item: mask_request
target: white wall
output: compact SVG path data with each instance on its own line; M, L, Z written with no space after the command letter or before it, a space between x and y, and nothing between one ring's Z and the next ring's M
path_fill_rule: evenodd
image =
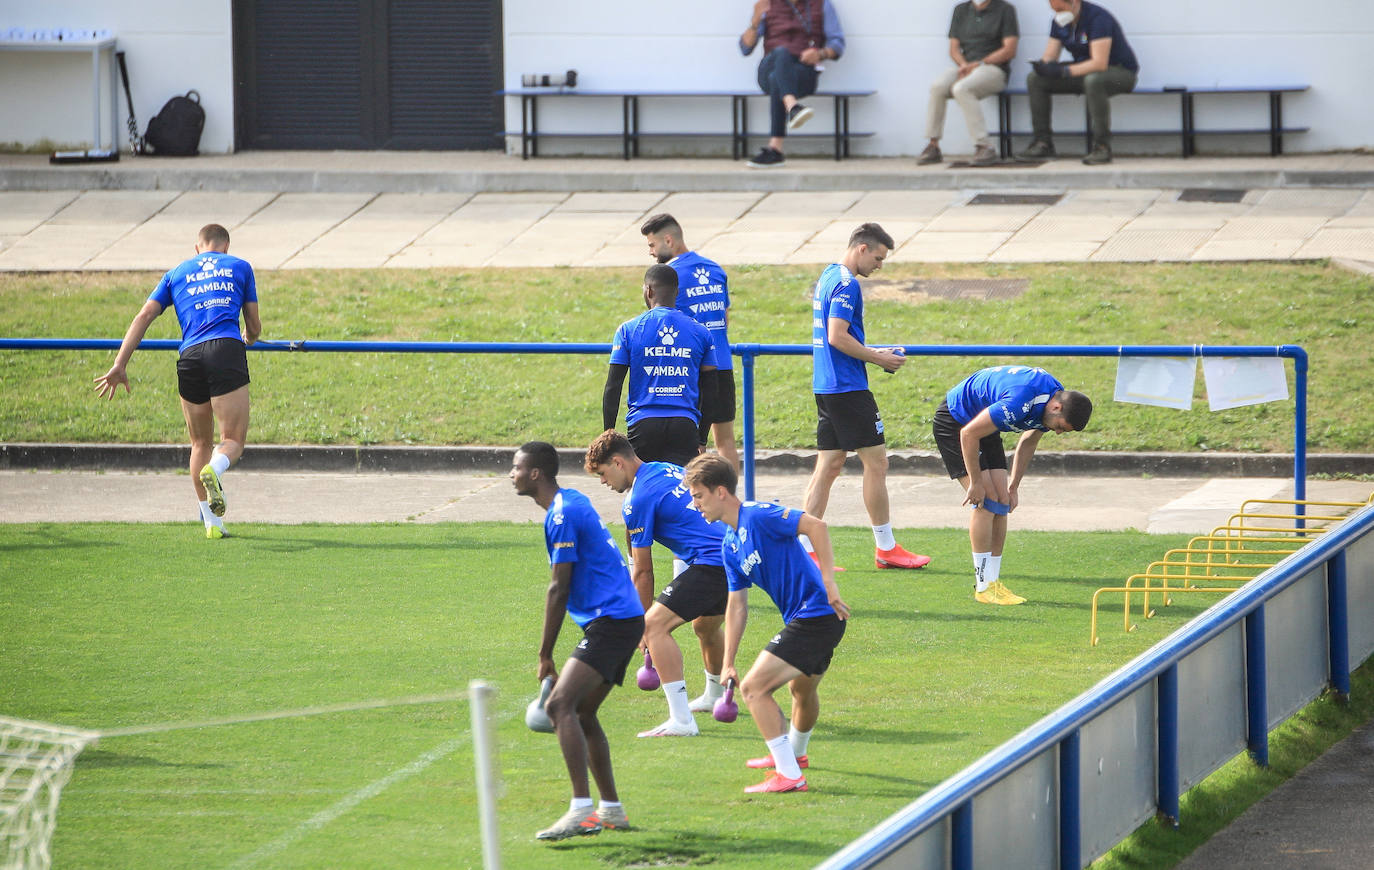
M197 89L207 117L200 145L201 153L221 153L233 150L233 69L230 0L42 0L0 0L0 31L15 27L30 29L107 29L115 33L119 49L125 51L140 134L146 131L148 121L170 97ZM92 135L91 66L88 54L33 52L0 52L0 142L36 143L43 139L74 145L88 143ZM120 147L127 150L126 103L122 90L118 96L119 117L117 123ZM103 136L109 138L108 89L101 100ZM108 73L102 79L102 87L109 89Z
M1285 151L1325 151L1374 145L1374 117L1367 91L1374 76L1374 20L1369 0L1316 0L1308 5L1285 0L1149 0L1101 0L1120 21L1142 65L1141 84L1311 84L1311 92L1284 98L1285 124L1312 127L1312 132L1285 140ZM751 0L700 0L695 4L664 5L625 0L580 4L557 0L505 0L505 86L518 87L521 73L579 70L579 89L728 89L753 87L759 54L741 58L735 44L752 10ZM877 89L878 95L852 104L852 128L880 134L855 146L859 154L915 154L922 146L929 81L948 64L946 33L954 0L834 0L849 43L845 58L829 64L821 88ZM729 129L728 107L718 102L640 101L643 129ZM540 106L541 130L619 129L618 102L548 101ZM1021 47L1013 66L1013 83L1023 85L1029 61L1040 57L1048 34L1050 11L1045 0L1014 0L1021 26ZM1198 124L1213 127L1267 125L1267 100L1262 97L1198 99ZM1176 97L1137 98L1113 101L1116 129L1163 127L1179 124ZM943 145L951 154L972 150L959 113L951 105ZM1064 129L1082 129L1081 101L1063 98L1055 124ZM1205 148L1268 149L1265 139L1205 141ZM1133 146L1177 153L1177 140L1136 140ZM766 130L766 108L761 101L751 107L751 130ZM520 128L519 101L507 102L507 130ZM1017 100L1017 129L1029 128L1024 99ZM831 123L827 106L812 124L822 131ZM985 117L995 119L995 103L985 102ZM598 147L579 142L581 151ZM558 143L540 146L554 152Z

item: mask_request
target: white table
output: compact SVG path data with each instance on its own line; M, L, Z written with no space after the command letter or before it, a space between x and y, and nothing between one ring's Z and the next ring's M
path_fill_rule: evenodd
M118 150L118 106L117 95L119 82L116 57L116 37L111 37L90 41L41 40L27 41L0 41L0 51L83 52L91 56L93 126L92 149L101 150L103 140L101 133L101 54L107 51L109 58L111 149Z

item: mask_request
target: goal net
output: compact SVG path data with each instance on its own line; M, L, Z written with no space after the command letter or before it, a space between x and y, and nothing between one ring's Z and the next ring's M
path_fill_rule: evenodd
M97 737L97 733L0 716L0 870L42 870L51 864L50 846L61 790L70 778L75 757Z

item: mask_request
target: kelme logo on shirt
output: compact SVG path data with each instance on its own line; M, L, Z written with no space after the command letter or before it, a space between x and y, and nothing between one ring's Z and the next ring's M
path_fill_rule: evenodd
M678 331L670 325L665 325L659 329L658 333L661 344L668 345L674 345L678 335Z
M694 271L694 275L699 285L705 285L710 283L710 277L708 269L703 266L699 266Z

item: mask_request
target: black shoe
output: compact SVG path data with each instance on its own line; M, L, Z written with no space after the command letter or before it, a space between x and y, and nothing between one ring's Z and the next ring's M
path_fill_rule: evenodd
M787 128L790 130L795 130L801 127L814 116L814 111L802 104L796 102L787 115Z
M1038 160L1052 158L1056 156L1054 146L1050 142L1043 140L1035 140L1023 151L1016 157L1020 160Z
M1109 146L1101 144L1094 145L1093 150L1082 158L1082 163L1088 165L1098 165L1112 163L1112 153Z
M928 165L941 162L943 158L941 151L937 145L929 143L917 158L917 165Z
M751 168L777 168L785 165L785 158L783 152L770 147L764 147L756 156L747 161L746 165Z

